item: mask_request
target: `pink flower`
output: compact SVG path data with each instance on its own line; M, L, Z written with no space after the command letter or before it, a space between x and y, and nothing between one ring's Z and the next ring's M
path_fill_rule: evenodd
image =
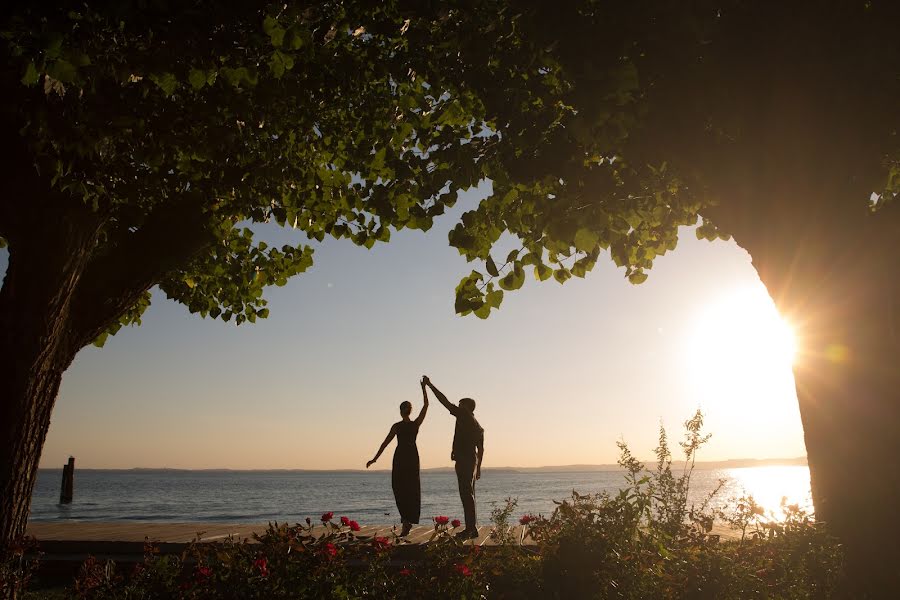
M211 568L207 566L201 566L196 568L195 574L195 578L197 581L202 583L212 576L213 572Z
M327 512L321 515L321 521L324 523L331 521L335 513L331 512Z
M267 562L266 557L262 556L253 561L253 567L257 569L261 576L265 577L268 575Z
M390 548L391 544L388 538L383 537L375 536L372 541L373 546L378 552L386 550Z
M340 516L340 521L342 526L349 526L350 522L349 518L345 516Z
M334 544L330 542L326 542L322 548L322 553L328 558L334 558L337 554L337 548Z
M461 523L459 519L455 519L451 521L451 525L453 528L457 528L460 527Z
M405 568L399 571L399 575L403 576L407 576L411 575L412 572L408 569Z
M434 522L438 525L445 525L449 523L449 518L446 516L438 516L434 517Z
M468 566L461 564L457 564L454 568L461 576L468 577L472 575L472 573Z
M348 524L349 527L351 531L356 532L360 531L360 526L357 521L353 520L350 520Z
M519 523L522 525L527 525L537 519L536 518L536 517L532 515L524 515L520 518Z

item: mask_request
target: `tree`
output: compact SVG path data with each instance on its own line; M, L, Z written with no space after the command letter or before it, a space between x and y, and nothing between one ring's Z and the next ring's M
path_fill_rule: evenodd
M0 541L23 530L34 472L60 378L79 348L139 319L154 284L195 313L240 322L266 316L261 290L309 267L310 249L254 245L246 223L270 221L300 229L316 240L328 234L366 245L388 240L391 228L426 228L461 189L489 177L494 191L451 232L450 241L469 260L484 263L457 287L456 311L485 318L533 272L538 280L583 277L606 251L633 284L645 280L654 258L676 247L679 227L702 220L698 236L732 237L752 254L753 262L781 311L800 323L806 354L795 369L817 512L846 543L852 573L875 592L900 585L888 559L875 561L873 551L899 559L900 468L884 463L898 452L898 234L900 50L893 42L898 10L891 1L845 1L828 12L808 0L777 5L730 0L671 3L554 2L330 3L228 9L198 0L188 3L116 4L66 13L51 9L16 9L4 20L3 181L0 234L10 244L10 264L0 296L0 344L11 359L0 364L1 422L9 441L0 448ZM490 250L504 231L518 236L522 248L495 262Z
M226 6L205 0L160 2L71 3L70 7L6 5L0 31L4 96L0 110L3 145L0 212L0 245L9 245L9 262L0 297L0 545L24 532L37 465L62 375L82 346L103 341L125 324L139 324L154 285L195 314L241 323L267 317L263 290L307 269L313 261L309 246L270 247L254 240L249 224L267 222L297 229L316 241L328 235L368 247L389 240L392 228L429 229L432 219L455 201L457 191L484 178L478 159L495 140L482 132L483 109L477 97L457 81L452 39L461 22L426 6L413 12L397 3L347 2Z
M495 176L495 194L466 216L450 238L470 260L485 260L485 273L473 272L457 289L457 308L484 316L497 301L487 289L495 278L505 290L521 287L525 268L533 265L536 278L582 276L605 249L633 283L643 281L654 257L674 247L678 236L672 225L703 218L696 235L712 239L731 235L748 253L780 311L798 325L803 348L795 373L817 514L843 542L856 595L895 597L900 591L900 516L900 469L893 459L900 454L900 278L900 202L900 47L894 38L900 19L896 2L786 3L719 2L679 3L553 3L520 20L524 38L548 48L565 92L559 100L569 113L538 142L516 145L517 157L504 161L509 178ZM501 230L520 238L523 250L509 255L504 272L488 255ZM486 99L488 115L497 108Z

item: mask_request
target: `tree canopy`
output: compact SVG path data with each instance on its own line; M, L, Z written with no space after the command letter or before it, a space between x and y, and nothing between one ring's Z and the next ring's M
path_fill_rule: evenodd
M605 249L633 283L643 282L654 257L675 247L678 226L695 223L701 203L660 160L653 164L630 160L627 147L643 111L638 59L645 50L635 28L660 17L647 8L606 10L592 3L574 3L559 11L519 8L500 2L446 4L435 10L410 8L398 3L325 3L230 7L200 1L189 3L74 5L73 10L22 9L4 26L7 77L19 79L4 103L5 117L22 134L22 157L7 162L8 173L31 169L50 191L42 201L7 202L0 221L0 235L12 241L30 227L24 214L41 205L84 203L101 223L86 278L91 303L114 296L120 300L83 329L100 342L124 323L138 323L153 283L194 312L240 323L268 315L262 290L310 267L313 250L307 246L274 248L254 242L248 222L272 222L302 230L313 240L329 235L369 247L402 227L426 229L460 191L486 178L493 182L493 195L459 223L449 239L469 260L484 260L483 274L475 270L457 289L456 311L484 317L525 280L527 267L539 280L585 276ZM499 262L489 252L504 230L519 236L522 248ZM568 26L579 36L599 31L604 42L587 58L584 39L569 45L558 34Z
M394 3L326 3L301 6L274 4L262 9L252 3L230 8L202 2L173 3L82 5L69 10L22 9L3 25L6 77L18 80L4 100L5 131L19 130L18 157L5 165L10 179L31 178L15 192L48 190L39 200L7 193L0 219L0 233L14 248L23 235L34 235L28 213L69 210L78 202L95 216L98 236L85 277L91 299L122 298L84 332L101 340L124 323L138 322L153 284L194 312L240 323L268 315L262 293L266 284L280 285L312 264L312 249L307 246L273 248L254 241L248 223L271 222L303 231L310 239L347 238L365 247L390 239L391 229L431 227L432 219L455 201L457 191L477 183L484 175L477 161L498 137L484 122L484 109L477 97L453 80L452 34L466 24L445 14L425 18L407 14ZM430 40L443 40L443 50Z

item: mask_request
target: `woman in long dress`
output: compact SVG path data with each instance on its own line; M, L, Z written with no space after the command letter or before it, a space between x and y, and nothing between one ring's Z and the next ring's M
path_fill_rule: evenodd
M412 404L405 400L400 406L401 420L393 425L374 458L366 464L367 469L375 463L395 436L397 437L397 445L393 456L392 477L392 487L403 527L400 536L407 536L412 526L419 523L421 499L420 474L420 466L416 440L419 429L426 415L428 407L428 396L423 378L421 384L423 395L423 407L415 420L411 420Z

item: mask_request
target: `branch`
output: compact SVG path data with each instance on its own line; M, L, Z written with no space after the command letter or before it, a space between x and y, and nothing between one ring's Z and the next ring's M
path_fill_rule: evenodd
M216 239L210 228L211 217L201 201L168 202L150 213L143 226L129 235L109 252L93 260L88 266L76 290L71 313L71 327L72 345L76 351L97 338L147 291L168 273L180 267L199 252L213 244Z

